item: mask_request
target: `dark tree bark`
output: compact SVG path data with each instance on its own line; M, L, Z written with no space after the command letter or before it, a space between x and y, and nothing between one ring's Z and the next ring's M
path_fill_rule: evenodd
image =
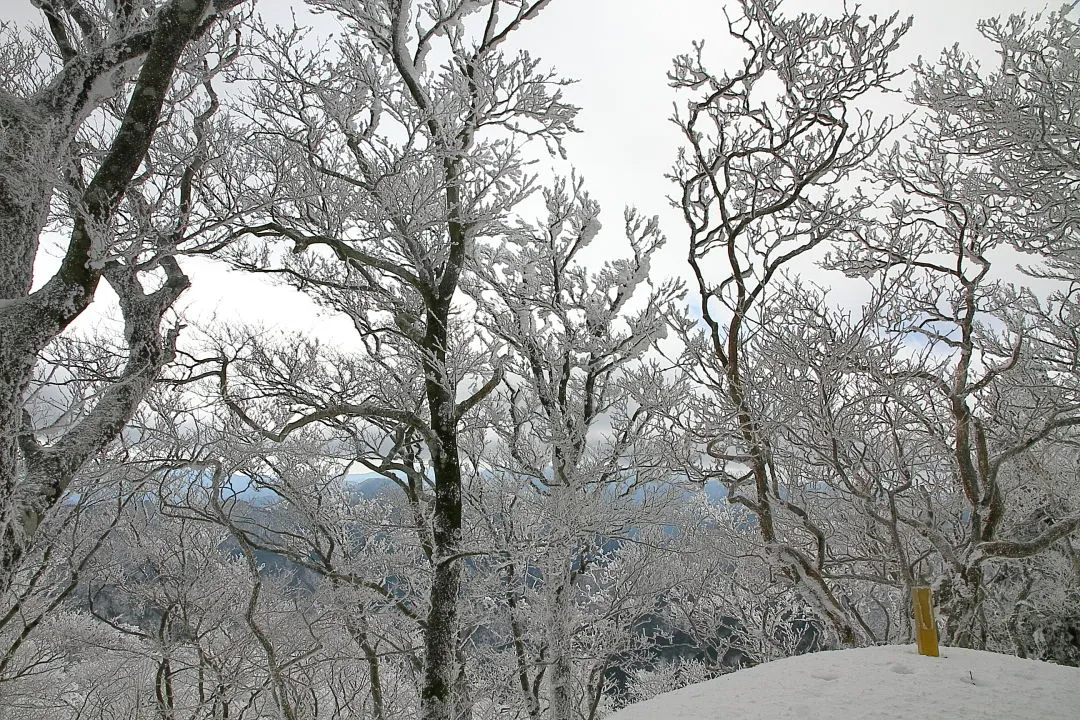
M0 115L5 149L0 152L0 358L0 590L4 586L46 511L58 501L79 468L119 434L171 355L176 331L161 332L162 317L189 284L167 245L157 248L152 238L148 249L160 257L143 265L113 257L113 220L161 122L180 57L192 39L207 31L219 15L237 5L239 0L170 0L143 19L125 16L120 5L113 9L112 28L100 27L69 3L40 2L63 65L39 87L24 91L0 89ZM84 417L42 445L24 405L41 353L90 306L104 276L120 297L128 353L127 364ZM82 124L111 96L130 88L130 97L96 169L87 182L74 145ZM59 270L32 292L32 274L41 234L49 222L49 207L58 193L64 195L70 210L68 238ZM159 289L146 293L138 273L156 267L164 271L166 279ZM133 81L127 64L142 59Z

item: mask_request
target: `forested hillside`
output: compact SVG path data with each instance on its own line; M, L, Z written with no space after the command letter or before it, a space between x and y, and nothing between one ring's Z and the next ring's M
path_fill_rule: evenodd
M680 140L670 148L669 193L640 208L601 208L568 148L582 132L569 68L553 68L522 42L563 0L309 0L290 14L272 0L33 0L0 34L0 718L589 720L668 690L792 654L912 642L911 588L931 585L944 644L1080 666L1080 13L1077 6L982 20L977 26L992 64L955 45L906 67L895 58L921 19L849 6L799 13L776 0L730 0L723 25L704 24L668 68L668 95L638 112L669 114ZM296 294L266 294L265 315L236 322L184 317L184 299L208 290L211 264ZM283 297L305 297L304 330L285 330Z

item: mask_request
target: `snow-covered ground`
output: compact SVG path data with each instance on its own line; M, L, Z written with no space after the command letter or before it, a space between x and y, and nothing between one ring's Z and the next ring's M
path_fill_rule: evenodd
M811 654L768 663L664 694L609 715L608 720L871 720L926 718L930 720L1077 720L1080 716L1080 670L988 652L942 647L942 658L918 656L914 646L885 646Z

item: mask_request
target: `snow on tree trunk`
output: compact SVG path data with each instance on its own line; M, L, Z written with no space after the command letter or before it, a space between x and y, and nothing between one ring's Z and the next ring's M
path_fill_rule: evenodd
M48 9L50 34L64 65L44 68L51 74L38 85L22 87L23 96L5 94L0 110L4 151L0 155L0 236L5 240L5 255L0 261L0 467L0 586L2 590L46 511L57 503L78 469L115 438L133 414L170 354L175 333L161 334L162 317L188 284L171 255L186 229L183 219L173 218L177 237L137 232L124 237L114 228L117 213L139 220L130 226L148 226L154 218L138 216L140 210L122 204L133 183L158 182L166 194L180 191L181 177L134 178L151 148L162 117L170 112L170 92L181 56L196 35L212 33L217 17L239 3L204 0L174 0L161 4L148 23L112 5L100 19L75 8ZM41 355L89 306L104 275L117 293L124 316L128 360L119 377L103 387L98 401L87 411L76 408L66 427L43 446L26 402ZM31 293L31 279L45 217L56 192L67 201L66 215L60 221L68 236L59 270ZM82 127L91 114L107 108L106 100L130 88L130 100L109 122L114 132L103 139ZM38 41L13 37L8 61L43 50ZM160 289L146 294L138 274L161 268L167 279ZM159 258L135 266L141 252ZM203 50L211 53L216 45L210 41Z

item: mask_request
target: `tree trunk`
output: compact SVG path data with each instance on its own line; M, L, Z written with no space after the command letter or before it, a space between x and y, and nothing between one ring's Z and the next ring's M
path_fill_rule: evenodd
M560 599L568 594L564 586L556 595L556 610L561 615L555 618L556 627L553 631L552 644L553 657L551 662L549 675L550 679L551 695L549 713L550 720L571 720L574 716L572 659L569 652L570 634L565 616L560 613L565 602Z
M5 145L0 151L0 234L6 256L0 264L0 593L5 589L43 515L58 500L77 470L118 435L158 372L163 354L157 333L162 314L188 285L177 264L165 268L169 277L163 290L144 296L134 279L139 295L126 298L123 288L118 288L132 355L122 378L108 389L89 415L49 447L39 447L23 403L41 352L91 304L102 275L101 264L109 244L108 229L123 197L151 145L180 55L207 18L209 0L172 0L157 13L149 45L129 58L145 54L121 122L94 176L81 192L60 269L38 289L30 293L33 265L53 190L50 178L55 171L67 172L66 147L82 122L96 107L86 91L106 73L119 68L124 42L112 48L115 56L94 70L87 55L69 59L50 84L33 98L34 104L6 97L0 112ZM131 318L129 309L148 313L144 318ZM149 337L144 326L152 320L154 338Z
M574 550L572 537L564 538L564 544L559 549L557 573L552 599L549 640L548 644L552 654L549 668L550 702L548 716L550 720L570 720L576 715L573 697L573 661L571 650L573 630L574 578ZM557 516L568 517L571 510L570 504L573 500L566 474L563 470L557 470L556 477L560 479L554 490Z
M448 344L448 321L451 294L429 310L424 346L425 356L426 390L432 430L439 447L432 449L435 483L435 498L433 514L433 536L435 548L427 621L424 633L425 659L421 698L421 717L425 720L454 720L454 687L456 675L458 608L457 603L462 577L462 570L458 557L461 551L462 523L462 484L458 450L456 410L454 392L446 372L446 355Z

